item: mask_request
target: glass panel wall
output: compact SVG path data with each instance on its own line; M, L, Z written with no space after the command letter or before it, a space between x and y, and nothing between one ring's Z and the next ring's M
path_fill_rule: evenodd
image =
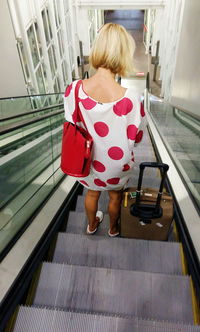
M60 92L60 84L58 76L58 69L56 57L55 47L53 37L49 12L48 7L45 7L42 12L43 23L46 33L45 33L47 45L47 51L48 53L51 72L52 78L54 82L53 84L54 92ZM62 57L63 55L63 48L61 32L60 25L60 18L58 13L57 6L56 2L54 2L54 11L56 22L56 26L59 26L59 31L57 35L59 47L60 56ZM62 63L62 58L61 61Z
M61 88L64 92L67 80L71 81L71 73L74 69L73 46L71 26L71 14L69 10L69 0L52 0L51 2L45 1L32 1L32 4L26 5L30 10L27 15L27 20L22 20L18 21L24 14L25 9L22 0L16 5L14 0L11 10L11 15L13 19L18 49L21 62L23 69L26 85L29 94L38 94L43 92L45 87L45 93L52 92L53 86L52 79L58 78L60 83ZM67 66L63 66L64 60L67 62ZM20 15L15 15L18 9ZM41 70L44 83L44 85L41 78ZM70 52L70 61L69 58L69 50ZM66 80L62 80L65 76ZM66 72L66 68L67 67L67 75Z
M41 66L39 66L36 72L36 77L38 84L39 90L41 93L45 93L45 87L43 75L42 71Z
M36 34L36 38L39 50L40 57L42 57L43 53L42 55L42 47L40 37L38 26L37 22L35 22L34 25Z
M32 58L34 66L35 68L38 65L39 61L39 57L38 50L36 42L34 30L33 25L31 25L29 29L27 31L28 38L31 52L32 56Z
M63 103L63 94L58 93L60 94L41 95L11 98L8 98L0 99L0 119L1 117L0 125L0 129L5 123L4 118L6 118L14 116L17 114L27 113L27 114L31 111L35 109L41 108L45 106L49 106L61 103Z
M66 86L68 82L67 69L67 64L66 60L63 60L62 65L63 80L65 84Z
M200 118L196 118L190 114L175 108L162 100L154 96L150 96L150 111L160 134L163 138L163 140L174 162L197 206L200 208Z
M34 72L36 79L39 93L44 93L48 92L48 83L44 60L42 50L42 46L40 38L39 30L37 22L34 22L29 28L27 31L27 35L29 40L30 50L31 48L32 59L34 66ZM49 37L48 39L49 34L46 17L46 14L43 10L42 14L43 19L45 36L47 40L47 44L49 39Z
M54 38L53 37L51 26L51 24L49 14L48 8L46 8L46 13L48 25L50 39Z
M42 16L43 24L45 35L47 46L49 45L50 41L49 31L48 26L46 14L46 10L44 9L42 12Z
M30 77L30 75L28 67L27 58L25 54L24 46L22 40L19 40L18 38L18 47L19 53L21 60L21 61L23 68L26 80L26 83Z
M24 127L4 135L0 135L1 143L8 152L1 156L1 160L0 173L1 173L0 182L1 191L0 196L0 253L13 237L32 215L41 204L64 175L60 169L60 158L62 127L64 116L63 111L61 113L40 121L36 123L28 124Z

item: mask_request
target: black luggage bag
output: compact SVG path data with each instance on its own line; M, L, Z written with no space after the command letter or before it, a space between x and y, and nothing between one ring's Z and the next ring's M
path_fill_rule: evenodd
M169 193L163 193L164 182L169 166L163 163L149 162L144 162L140 164L140 173L137 188L128 188L124 191L121 210L120 227L120 235L123 237L151 240L167 240L170 228L173 218L173 200ZM159 190L148 188L141 189L143 175L145 167L152 167L160 169L161 177L161 182Z

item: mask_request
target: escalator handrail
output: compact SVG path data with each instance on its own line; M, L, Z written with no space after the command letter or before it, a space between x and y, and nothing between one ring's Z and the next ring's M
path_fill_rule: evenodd
M12 99L27 98L37 97L44 96L58 95L62 95L65 93L63 92L59 92L57 93L40 94L36 94L30 95L21 96L5 97L1 97L0 100L7 100Z
M154 118L152 112L149 112L149 113L154 124L165 147L177 171L177 172L181 179L187 191L188 195L193 203L194 206L198 214L200 215L200 211L199 206L196 201L192 194L191 189L189 185L189 182L191 182L186 179L187 174L185 175L184 176L183 171L180 170L181 165L181 163L179 167L178 163L178 159L174 156L172 149L170 149L170 145L167 141L162 133L160 132L159 127ZM168 104L172 107L173 107L169 102ZM177 107L176 108L181 111L183 111ZM190 115L189 112L186 114ZM179 118L178 120L180 121ZM152 95L151 93L150 95Z
M61 104L57 104L42 108L38 109L33 109L35 110L21 113L15 115L0 119L0 123L1 122L17 118L23 116L30 115L28 114L33 114L44 111L50 109L59 107L63 107L63 103L59 103Z
M190 111L183 108L179 106L172 103L169 103L170 106L177 109L186 114L190 116L191 117L192 117L196 120L200 121L200 116L194 113L190 112Z
M83 74L83 79L87 79L86 78L88 79L89 78L89 74L88 71L85 71L84 76Z
M39 122L39 121L53 117L56 115L61 114L64 112L64 109L54 112L51 113L51 114L40 116L39 118L32 120L25 120L24 123L21 123L17 125L11 126L9 128L3 129L1 130L0 128L0 135L6 134L16 130L17 129L19 129L32 124Z
M150 76L149 72L147 72L146 79L146 88L148 92L150 88Z

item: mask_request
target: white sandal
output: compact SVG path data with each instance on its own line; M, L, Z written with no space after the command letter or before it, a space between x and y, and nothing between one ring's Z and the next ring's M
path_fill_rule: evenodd
M110 237L115 237L119 235L119 232L113 234L109 232L111 231L109 229L108 234Z
M98 224L95 230L94 231L90 231L89 229L89 225L88 223L87 230L88 231L86 231L88 235L90 235L94 234L97 230L100 224L103 220L103 218L104 216L102 211L97 211L96 216L98 218L99 218Z

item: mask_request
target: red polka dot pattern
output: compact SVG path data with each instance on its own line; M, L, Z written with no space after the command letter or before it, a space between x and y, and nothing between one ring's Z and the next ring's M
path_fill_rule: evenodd
M108 135L109 131L109 128L107 124L103 122L97 122L94 124L94 128L96 132L100 137L104 137Z
M90 110L96 106L97 102L94 101L88 97L89 98L83 99L81 101L82 104L86 110Z
M143 137L143 131L141 130L137 133L135 141L137 143L141 142L141 141Z
M96 160L93 161L93 166L96 171L100 172L104 172L106 169L104 165L100 162Z
M107 186L105 182L104 182L99 179L95 179L94 181L95 185L99 186L100 187L106 187Z
M87 186L89 186L86 181L82 180L80 180L81 183Z
M130 168L131 167L127 164L126 163L123 167L122 171L128 171Z
M133 108L133 104L131 100L128 98L123 98L123 99L116 103L113 108L114 113L118 116L126 115L130 112L131 112Z
M135 140L138 128L134 125L129 125L127 128L127 135L128 139Z
M73 119L74 123L79 122L81 122L81 118L80 118L79 114L78 114L74 111L72 115L72 121Z
M140 113L143 118L145 115L144 106L142 102L140 105Z
M118 160L122 159L122 158L124 154L123 150L121 148L117 147L112 147L108 150L108 154L110 158L114 160Z
M68 97L72 89L72 84L70 84L66 89L65 93L65 97Z
M107 180L107 183L110 184L114 184L114 185L119 183L120 179L121 178L111 178Z

